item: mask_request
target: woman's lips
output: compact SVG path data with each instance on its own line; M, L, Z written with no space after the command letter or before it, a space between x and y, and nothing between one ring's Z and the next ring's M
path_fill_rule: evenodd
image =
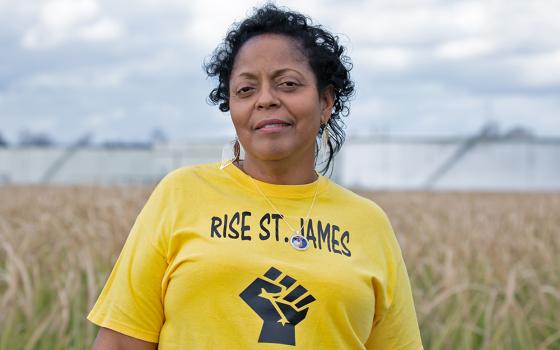
M258 129L257 128L257 132L268 134L273 133L278 133L284 131L292 126L290 124L270 123L272 124L268 124Z
M292 123L282 118L267 118L269 119L264 119L257 123L256 127L256 131L259 133L267 134L283 132L293 125Z

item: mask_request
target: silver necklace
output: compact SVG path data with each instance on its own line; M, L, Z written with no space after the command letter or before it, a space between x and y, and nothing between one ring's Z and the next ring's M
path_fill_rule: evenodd
M303 251L309 249L309 243L307 239L303 234L303 228L308 219L313 208L316 200L319 185L319 181L317 179L317 184L315 189L315 193L311 204L309 208L305 219L302 226L297 230L294 229L269 199L260 188L251 176L247 174L258 191L265 199L273 210L280 216L293 233L289 239L290 244L294 249Z

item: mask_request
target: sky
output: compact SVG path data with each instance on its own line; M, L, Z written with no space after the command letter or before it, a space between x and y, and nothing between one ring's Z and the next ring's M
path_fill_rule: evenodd
M233 138L234 132L229 115L208 104L206 97L215 82L206 77L202 67L233 22L242 20L263 2L246 1L172 0L0 0L0 134L10 142L16 142L24 131L49 134L62 143L71 143L88 133L97 141L148 139L155 129L163 131L172 142L182 143L213 138ZM338 35L354 65L351 74L356 83L357 92L351 103L351 113L345 120L349 137L375 134L452 136L475 134L487 123L494 123L503 132L516 127L525 127L542 136L560 136L560 0L487 0L483 1L437 0L412 0L346 1L320 0L274 2L309 15L314 21Z

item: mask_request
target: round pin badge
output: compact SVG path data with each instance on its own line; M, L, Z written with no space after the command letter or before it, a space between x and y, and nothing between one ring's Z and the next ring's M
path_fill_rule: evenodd
M307 239L303 236L297 233L294 233L291 237L290 239L290 243L293 248L297 250L307 250L309 247L309 243Z

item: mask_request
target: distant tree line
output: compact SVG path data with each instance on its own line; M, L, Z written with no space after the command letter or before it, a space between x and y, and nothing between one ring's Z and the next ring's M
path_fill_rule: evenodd
M148 149L157 144L164 144L168 142L167 136L164 131L158 128L154 128L150 134L148 140L138 140L134 141L118 140L108 140L93 144L91 141L91 135L87 134L82 137L72 144L71 147L87 148L90 147L98 147L112 149ZM0 131L0 148L5 148L13 146L18 147L30 147L47 148L57 146L58 144L51 135L45 132L39 132L24 130L20 132L17 142L10 144Z
M41 132L33 132L25 130L20 133L19 139L16 145L22 147L51 147L55 145L55 143L51 136L45 133ZM0 131L0 147L7 147L11 146Z

